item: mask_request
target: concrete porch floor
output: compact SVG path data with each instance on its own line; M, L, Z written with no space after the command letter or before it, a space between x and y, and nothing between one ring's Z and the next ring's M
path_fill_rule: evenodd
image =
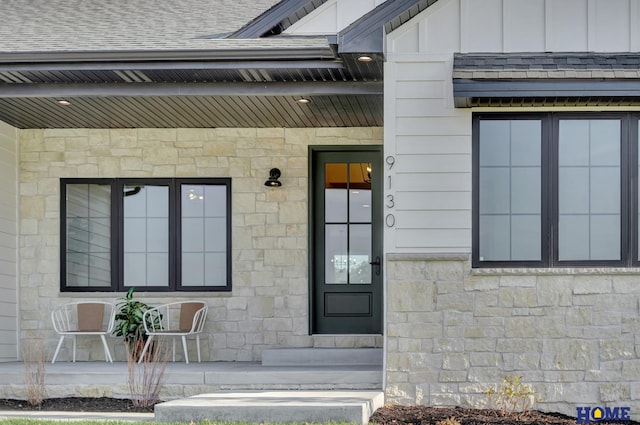
M161 395L162 400L170 400L223 390L382 390L382 365L372 365L267 366L257 362L214 362L190 363L168 362L164 374ZM101 397L130 398L128 382L128 366L126 362L56 362L55 364L45 363L45 381L47 397ZM5 398L26 399L25 383L26 373L25 365L20 362L0 363L0 397Z

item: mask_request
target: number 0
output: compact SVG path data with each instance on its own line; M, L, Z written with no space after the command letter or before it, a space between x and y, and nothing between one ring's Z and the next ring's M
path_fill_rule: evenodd
M387 227L394 227L395 223L395 216L392 214L388 214L385 219L385 220Z

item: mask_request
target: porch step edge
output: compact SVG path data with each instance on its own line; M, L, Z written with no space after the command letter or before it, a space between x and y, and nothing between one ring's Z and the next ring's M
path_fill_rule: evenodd
M262 351L261 365L266 366L336 366L359 365L377 365L382 366L383 362L383 352L382 348L277 348Z
M196 422L205 420L214 421L236 421L260 423L271 422L276 423L299 422L315 423L332 422L348 422L366 425L371 415L384 404L384 394L380 391L227 391L199 395L155 405L155 420L161 422Z

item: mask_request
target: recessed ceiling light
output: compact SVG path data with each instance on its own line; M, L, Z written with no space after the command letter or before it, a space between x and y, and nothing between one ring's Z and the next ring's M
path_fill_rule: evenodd
M71 105L71 102L67 100L62 99L57 101L57 103L60 105L66 106Z
M369 62L373 61L373 57L364 55L363 56L359 56L357 60L361 62Z
M311 102L311 100L306 98L301 98L297 100L298 103L303 104L307 104Z

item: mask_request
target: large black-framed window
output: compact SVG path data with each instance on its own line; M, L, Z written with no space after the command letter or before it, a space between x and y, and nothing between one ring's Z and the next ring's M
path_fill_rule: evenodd
M473 236L472 262L474 267L630 267L639 265L638 232L638 170L640 166L638 144L640 113L580 113L550 112L512 114L498 113L474 114L473 119Z
M231 291L231 178L62 178L61 183L61 291L126 291L130 286L147 291Z

